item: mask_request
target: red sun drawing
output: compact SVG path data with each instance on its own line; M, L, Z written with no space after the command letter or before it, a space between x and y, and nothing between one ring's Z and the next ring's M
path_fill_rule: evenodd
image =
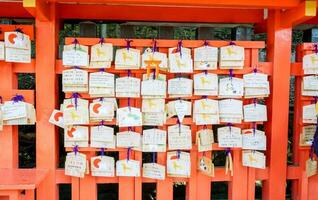
M14 39L18 36L16 34L12 33L13 34L9 34L8 39L11 44L15 44L15 40Z
M100 167L99 164L101 161L101 159L96 159L95 158L94 163L95 168L99 168Z
M93 107L93 112L97 113L98 115L99 111L99 108L103 105L99 104L95 104Z
M71 105L67 105L67 109L68 108L76 107L74 105L70 104Z
M59 121L62 116L63 118L63 113L61 112L57 112L56 114L55 112L54 119L55 121Z
M71 129L67 131L67 135L72 138L75 136L73 134L76 130L76 128L72 127Z
M251 131L246 131L245 134L250 134L254 132Z

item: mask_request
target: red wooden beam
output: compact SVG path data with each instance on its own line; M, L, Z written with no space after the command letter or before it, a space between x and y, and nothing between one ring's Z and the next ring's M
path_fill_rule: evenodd
M105 4L112 5L110 4L125 5L131 5L154 6L161 6L196 7L234 7L263 8L290 8L298 6L301 2L301 0L260 0L256 1L246 0L228 0L224 1L216 0L199 0L201 1L195 0L49 0L50 2L67 3L91 4L94 3Z
M32 15L24 9L22 3L16 2L0 2L0 17L7 18L32 18Z
M37 18L39 20L44 21L48 21L50 17L49 7L49 3L43 0L23 0L23 6L32 16Z
M135 21L163 21L186 22L195 22L238 23L254 23L261 22L263 18L263 10L259 9L235 9L213 8L194 8L188 7L182 8L155 6L133 6L90 4L59 4L60 18L65 19L100 19L113 20L128 21L126 20Z
M282 27L286 27L293 26L300 24L316 16L316 10L317 4L316 6L316 1L311 0L307 0L303 2L296 8L291 9L286 11L282 13L281 18L285 20L281 20L281 23Z
M29 36L31 40L34 40L34 27L31 25L12 25L0 24L0 40L4 40L4 32L16 31L14 30L18 28L22 29L23 32Z

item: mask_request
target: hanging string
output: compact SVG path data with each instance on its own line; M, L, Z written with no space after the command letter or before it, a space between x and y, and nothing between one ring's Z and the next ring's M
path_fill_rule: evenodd
M258 69L257 71L257 67L256 65L253 69L253 72L256 73L257 73Z
M101 45L102 46L104 44L105 40L103 37L101 38L100 38L99 42Z
M105 154L105 148L101 148L101 156L104 156Z
M126 39L126 47L128 51L129 51L129 50L131 47L131 42L134 41L130 39Z
M131 111L131 107L130 98L128 98L128 105L129 111Z
M103 102L104 98L105 97L100 97L99 100L101 102Z
M155 39L153 39L153 44L152 51L153 53L157 52L158 48L157 47L157 40Z
M76 48L78 44L79 46L79 42L75 37L72 43L73 45L74 43L74 47L75 51L77 48Z
M229 69L229 74L231 81L233 77L233 69Z
M255 136L256 132L257 125L256 122L253 122L253 136Z
M156 161L156 152L152 152L152 163L155 163Z
M104 126L105 125L104 120L101 120L100 122L100 126Z
M181 53L180 54L180 57L182 57L182 40L180 40L178 41L177 52Z
M78 145L75 145L73 148L73 152L74 152L76 156L79 151L78 146Z
M132 76L131 75L131 70L128 70L128 77Z
M3 102L3 99L1 95L0 97L0 104L4 103Z
M318 54L318 44L316 43L312 46L314 46L314 50L315 54Z
M100 67L99 72L104 72L105 70L105 68L101 68Z
M14 97L12 97L11 101L12 99L13 103L17 103L21 101L24 101L24 97L25 96L21 95L16 94ZM1 97L1 101L2 103L2 99Z
M181 151L179 150L177 150L177 159L181 159L180 158Z
M130 158L130 154L131 148L130 146L127 150L127 159L129 162Z
M231 42L230 40L229 45L236 45L236 43L232 41Z
M156 69L153 69L153 80L157 79L156 78Z
M22 28L18 27L13 31L24 34L24 32Z
M256 107L257 102L257 98L254 98L253 101L254 107Z
M205 47L209 45L208 41L206 40L204 40L204 45Z
M74 98L75 109L77 109L78 105L78 99L80 96L80 94L78 93L72 93L72 96L70 97Z

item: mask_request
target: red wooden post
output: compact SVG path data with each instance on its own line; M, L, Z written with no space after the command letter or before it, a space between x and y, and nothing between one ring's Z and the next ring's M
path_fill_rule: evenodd
M37 168L49 169L49 173L47 177L39 187L37 190L37 196L39 199L56 200L58 197L58 193L55 176L57 165L58 151L56 127L48 122L50 116L53 109L55 109L57 96L55 65L58 42L58 23L55 3L50 3L50 10L46 10L52 15L50 21L42 21L36 19L36 75L36 109L37 113L36 134L36 160Z
M269 167L269 176L267 181L266 179L263 189L263 196L265 200L280 199L285 199L286 180L287 160L287 150L288 128L289 102L289 89L290 67L291 43L291 27L287 28L283 28L279 25L282 21L279 10L269 11L267 30L267 57L270 62L272 62L273 68L273 75L270 80L271 82L271 94L269 100L269 121L266 129L268 140L268 150L266 155L267 157L267 164Z

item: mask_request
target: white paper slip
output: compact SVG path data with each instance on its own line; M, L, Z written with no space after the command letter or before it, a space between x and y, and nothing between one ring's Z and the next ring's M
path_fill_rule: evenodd
M91 96L106 97L114 97L115 95L115 79L114 74L103 72L95 72L89 74L89 93Z
M306 171L307 177L310 177L317 174L317 161L311 158L309 158L306 162Z
M139 177L140 175L140 162L136 160L131 160L124 159L126 160L118 160L116 163L116 176L120 176L135 177Z
M114 117L115 110L114 103L111 101L98 101L90 103L89 107L90 117L90 121L93 122L99 122L103 120L106 121L112 121Z
M179 117L182 118L182 115L188 116L191 115L192 109L192 103L190 101L180 100L174 100L176 101L171 101L166 104L167 117L170 118L176 115L178 115L176 108L177 107L179 108L178 113L179 111ZM184 109L180 109L184 107L186 107L185 113L184 114ZM180 104L179 105L175 106L176 104Z
M89 117L88 100L77 98L78 99L72 98L70 99L64 99L63 104L62 108L61 106L61 111L63 111L64 120L64 124L67 125L74 125L89 124Z
M303 119L303 123L317 123L317 119L316 106L315 104L309 104L311 105L307 105L303 106L303 113L302 115Z
M164 113L165 111L165 99L161 98L159 99L142 99L142 112L145 113Z
M165 166L155 163L144 163L143 166L143 177L146 178L156 179L160 180L164 180L165 178Z
M140 79L132 77L121 77L116 79L116 97L140 97Z
M84 178L84 176L87 166L86 155L78 152L76 154L73 152L67 154L65 164L65 175L82 178Z
M138 147L137 148L141 146L141 134L133 131L124 131L122 132L118 132L117 135L117 147L127 148L136 147Z
M142 68L147 68L146 60L147 61L160 61L159 68L165 70L167 69L168 65L168 63L167 54L160 52L154 52L151 50L153 49L147 48L142 55Z
M4 60L5 58L5 51L4 42L2 41L0 41L0 60Z
M232 148L238 147L238 148L242 147L242 140L241 129L237 127L231 126L225 126L227 127L222 127L217 129L218 141L219 147Z
M228 45L230 46L225 46L220 48L220 68L223 69L242 69L244 65L244 58L245 60L244 52L244 48L239 46L233 45Z
M62 80L63 92L88 92L88 72L84 70L78 69L70 69L68 70L63 70L62 75Z
M90 129L91 141L108 142L112 142L114 138L114 129L111 127L106 126L102 125L100 126L91 126Z
M195 95L210 96L217 96L218 94L218 77L216 74L208 73L200 73L194 75L194 93Z
M92 176L105 177L114 177L115 175L115 161L113 157L107 156L96 156L91 158L91 166Z
M100 43L93 45L91 48L91 62L111 62L113 59L113 47L112 43Z
M142 142L142 151L145 152L165 152L166 150L166 145L167 135L166 131L158 129L148 129L143 131Z
M192 137L191 130L189 126L181 125L174 125L168 127L168 146L169 150L190 150L192 147Z
M207 157L201 157L200 159L199 157L198 164L198 171L199 171L204 174L208 176L209 176L213 177L214 175L214 165L211 159Z
M198 152L208 151L212 150L212 145L214 142L213 130L209 129L200 129L196 134L196 142L198 146Z
M190 177L191 173L191 163L190 154L186 152L181 152L173 151L167 153L167 175L171 177Z
M63 128L64 128L64 123L63 112L60 111L60 110L55 109L52 113L49 120L50 123L60 127Z
M13 32L5 32L4 35L4 39L5 47L7 48L24 49L29 49L31 48L31 44L30 37L27 35L17 31Z
M258 104L257 103L253 103L253 104L244 105L244 121L247 122L258 122L267 121L267 109L266 105Z
M244 85L245 92L244 90L245 99L246 98L253 98L264 97L268 97L270 93L269 83L267 74L257 73L259 72L255 72L251 73L243 75Z
M141 95L144 97L150 96L160 98L165 98L166 94L166 89L167 85L166 81L163 81L155 79L152 79L148 80L143 80L141 84Z
M243 79L232 77L226 77L228 78L224 78L220 79L219 86L219 97L224 98L233 98L242 97L244 92L244 83Z
M89 134L88 127L84 126L69 126L64 129L64 147L72 147L76 146L81 147L88 147Z
M266 150L266 136L264 132L259 130L249 129L244 129L246 130L242 130L242 149L259 150Z
M9 48L5 48L5 61L7 62L24 63L31 63L31 50L29 49L25 49Z
M1 107L2 115L2 120L10 120L22 118L26 118L27 116L27 107L26 103L21 101L17 102L10 101L6 101Z
M197 125L218 124L219 124L220 120L219 119L219 110L218 101L216 100L206 99L202 99L200 100L196 100L194 104L194 112L193 110L194 115L193 120L196 124Z
M140 50L132 48L126 49L128 48L121 48L123 49L118 49L116 50L115 65L115 69L139 69L140 67Z
M169 96L174 97L185 97L192 96L192 90L193 80L186 78L173 78L175 79L170 79L168 82L168 92Z
M311 126L306 126L302 127L302 131L300 135L300 145L303 146L311 146L312 144L313 139L316 129L316 125L309 125Z
M175 48L169 48L169 71L172 73L188 73L193 71L193 63L191 57L191 49L182 47L180 52L177 52L178 47L173 47Z
M220 122L231 123L241 123L241 122L243 118L243 103L241 100L231 99L227 99L223 100L220 100L219 103L219 108Z
M304 56L303 59L303 66L304 74L318 74L318 55L315 53L311 54L309 54Z
M88 46L86 46L78 44L71 44L69 45L64 45L63 53L62 58L62 64L65 66L73 66L84 67L88 67L89 63Z
M244 150L243 149L242 156L242 162L243 166L257 168L264 169L266 168L265 161L266 163L266 159L264 153L256 151Z
M197 70L208 70L217 69L218 53L218 48L205 45L206 46L199 47L194 49L194 69Z
M139 108L129 107L122 107L124 108L119 108L117 111L117 123L119 127L123 127L138 126L142 126L142 114Z

